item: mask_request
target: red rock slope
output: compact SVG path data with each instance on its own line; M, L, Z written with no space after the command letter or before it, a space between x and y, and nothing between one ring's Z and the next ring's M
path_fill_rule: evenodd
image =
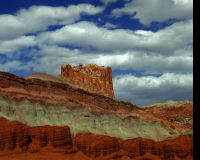
M28 159L33 160L37 159L46 160L62 159L79 160L112 160L116 159L121 160L193 160L193 105L190 101L174 102L170 102L163 104L158 104L140 108L135 105L114 99L98 92L92 91L80 86L70 78L60 76L56 77L44 74L37 73L25 79L6 72L0 72L0 160Z

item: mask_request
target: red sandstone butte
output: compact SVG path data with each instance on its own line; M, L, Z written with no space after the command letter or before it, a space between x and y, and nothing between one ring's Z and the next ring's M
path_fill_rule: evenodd
M79 72L72 71L72 66L70 72L66 71L66 67L62 67L62 76L55 77L45 74L34 74L28 78L24 78L5 72L0 72L0 150L0 160L78 160L193 160L193 132L185 134L186 130L193 131L193 104L187 101L179 102L173 102L162 104L157 104L140 108L133 104L121 101L114 98L106 91L109 87L105 85L102 89L103 95L98 92L90 92L90 89L86 90L78 85L82 83L84 85L93 86L94 90L98 88L93 83L94 78L99 83L110 84L113 95L111 70L100 67L104 72L98 71L94 71L95 65L91 65L84 67L80 66L76 68L84 68ZM118 137L112 137L105 134L90 133L86 131L74 134L72 129L67 125L55 126L51 126L43 124L35 126L32 126L27 123L18 121L23 118L26 114L15 119L18 114L14 114L15 110L18 105L15 108L11 106L25 101L30 101L34 108L39 104L45 108L52 106L56 109L61 106L66 106L71 110L76 110L78 114L84 110L80 109L88 109L95 116L108 116L117 115L123 120L126 127L130 127L126 120L130 120L135 119L135 125L139 124L142 127L136 130L143 132L144 124L136 122L141 120L155 125L159 123L169 129L171 135L179 133L178 137L168 138L161 141L146 138L141 136L136 138L122 139ZM89 116L85 114L85 120L89 120ZM38 112L30 112L35 114L35 116L39 116ZM161 136L159 128L157 136ZM83 79L85 74L88 80ZM104 122L107 122L111 119L105 119ZM152 134L150 129L147 134ZM27 113L33 110L26 110ZM103 75L98 77L93 75ZM3 101L5 100L9 103L7 104ZM91 70L85 68L94 68ZM78 83L74 83L75 79Z
M63 63L61 67L61 76L68 78L70 78L84 84L85 85L92 89L97 91L101 91L105 93L106 95L111 97L114 98L113 84L112 79L112 71L111 67L104 68L103 66L99 66L94 64L89 64L83 67L81 63L79 66L72 67L70 64L64 63Z

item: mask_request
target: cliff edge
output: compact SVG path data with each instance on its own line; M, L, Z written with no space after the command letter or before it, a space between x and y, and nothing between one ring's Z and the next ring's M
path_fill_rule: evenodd
M0 71L0 160L27 159L32 160L39 159L43 160L66 159L75 160L79 159L84 160L188 160L193 160L193 103L190 101L170 101L166 103L140 107L133 104L115 99L112 84L111 69L95 65L80 66L72 67L68 64L64 63L61 67L61 74L57 77L41 73L36 73L25 78L8 73Z
M61 66L61 76L63 77L70 78L83 84L93 90L97 91L101 91L106 95L110 97L114 98L113 84L112 79L112 71L111 67L104 68L103 66L99 66L95 64L89 64L85 66L84 66L81 64L78 65L80 66L76 66L72 67L71 65L64 62Z

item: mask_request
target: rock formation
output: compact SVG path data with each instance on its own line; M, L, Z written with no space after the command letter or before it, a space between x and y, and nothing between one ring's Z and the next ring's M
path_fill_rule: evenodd
M33 154L48 154L45 152L52 153L58 153L67 159L71 155L76 156L78 152L82 152L88 159L100 159L104 160L109 159L119 159L123 160L123 157L129 157L129 159L137 159L141 160L146 158L152 160L158 159L167 160L188 159L192 159L193 153L193 144L192 146L193 137L191 136L182 135L175 139L169 139L159 142L143 138L137 138L125 140L115 137L111 137L103 135L98 135L90 133L78 133L75 137L71 136L70 132L70 128L66 126L48 126L30 127L26 125L19 122L8 121L4 118L0 118L0 158L12 159L10 153L15 153L16 157L21 154L25 157L21 159L26 159L26 153ZM46 159L52 159L56 157L50 157L47 155ZM84 159L84 155L83 157L79 157L80 159Z
M75 86L80 83L74 83L69 75L62 75L66 78L52 76L38 73L26 78L19 77L9 73L4 72L0 72L0 160L7 159L7 160L16 159L39 159L44 160L63 159L78 160L76 159L87 160L111 160L115 159L122 160L193 160L193 104L189 101L176 102L172 101L162 104L157 104L140 108L133 104L113 99L111 95L109 96L88 90ZM63 74L72 73L74 72L62 71ZM74 77L78 77L75 71ZM65 65L61 68L68 68ZM101 82L106 79L106 75ZM80 73L81 77L85 74Z
M99 66L90 64L84 67L81 63L79 66L71 67L71 65L66 63L63 63L61 67L61 76L65 77L70 78L84 84L85 85L94 90L99 91L99 90L103 92L107 95L111 97L114 97L113 85L112 78L112 70L110 67L104 68L103 66Z
M61 148L68 149L72 147L72 142L71 135L69 127L65 126L64 127L60 126L46 126L30 127L26 125L19 122L15 122L9 121L3 118L0 118L0 124L1 128L0 133L0 149L1 151L8 150L19 150L33 152L38 152L40 149L49 145L54 148Z

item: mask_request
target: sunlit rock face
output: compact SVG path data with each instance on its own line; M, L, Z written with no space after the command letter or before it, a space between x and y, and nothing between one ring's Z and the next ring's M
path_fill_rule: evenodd
M103 66L99 66L94 64L89 64L86 66L81 65L73 67L69 64L65 63L63 63L61 67L61 76L69 78L73 78L72 79L84 84L85 85L89 88L94 89L92 90L101 91L105 93L103 94L110 96L110 97L114 97L113 85L112 78L112 70L110 67L104 68Z
M123 160L128 158L135 160L147 159L154 160L158 159L161 160L189 160L193 159L193 135L182 135L176 138L157 142L158 141L151 140L144 138L134 138L125 140L121 139L121 138L95 134L87 132L78 134L74 136L70 134L70 128L67 126L47 126L31 127L20 122L14 121L10 121L6 119L1 117L0 120L0 159L21 159L34 158L34 156L40 159L48 159L52 160L56 158L65 159L72 159L95 160L93 159L102 160L106 159L110 160L119 159Z
M45 74L38 73L25 78L19 77L9 73L4 72L0 72L0 159L29 159L74 159L93 160L120 159L124 160L129 159L140 160L144 159L153 160L193 160L193 105L191 101L172 101L162 104L156 104L140 108L133 104L117 100L107 95L87 89L81 86L81 82L75 83L70 77L64 76L55 77ZM67 67L66 63L62 68Z
M1 139L0 140L0 145L1 151L8 150L18 150L34 152L40 151L38 150L49 145L55 148L71 148L72 146L72 140L70 130L68 126L60 127L62 126L48 126L30 127L22 123L15 121L10 121L6 119L2 118L0 118L0 123L1 127L0 134Z

